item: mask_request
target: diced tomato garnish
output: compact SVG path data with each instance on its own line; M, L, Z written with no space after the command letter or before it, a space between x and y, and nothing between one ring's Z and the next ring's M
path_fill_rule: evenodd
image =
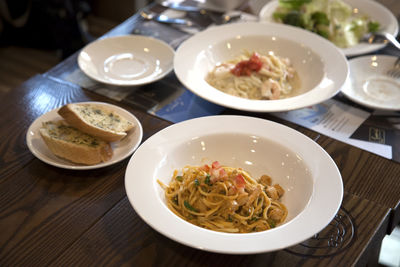
M239 188L244 188L246 183L244 177L240 174L239 173L236 177L236 187Z
M214 161L211 165L210 173L211 177L211 182L215 182L217 181L224 180L226 177L227 179L227 174L224 168L222 168L222 167L218 161Z
M208 173L209 173L210 169L210 166L206 164L202 166L201 165L200 169Z
M212 164L212 168L215 169L217 169L221 167L220 163L218 161L214 161Z
M230 72L236 76L250 76L253 71L257 72L261 69L263 64L260 58L257 53L253 53L249 60L245 60L238 62L235 66Z

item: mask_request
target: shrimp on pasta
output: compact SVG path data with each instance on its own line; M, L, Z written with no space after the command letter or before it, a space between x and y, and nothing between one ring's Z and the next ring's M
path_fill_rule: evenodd
M232 95L249 99L264 100L272 100L290 97L293 90L300 86L298 76L289 59L280 57L275 55L271 52L267 55L263 55L256 52L251 53L246 51L241 55L234 59L215 66L213 70L209 72L205 79L212 86L219 90Z
M288 212L286 206L279 201L284 193L283 188L277 184L272 185L272 180L269 176L264 175L257 181L250 176L247 172L240 168L221 166L219 162L215 161L211 165L193 166L185 166L181 171L175 170L171 181L168 186L158 180L159 184L164 189L168 207L179 217L191 223L204 228L221 232L236 233L246 233L264 231L275 227L284 221Z

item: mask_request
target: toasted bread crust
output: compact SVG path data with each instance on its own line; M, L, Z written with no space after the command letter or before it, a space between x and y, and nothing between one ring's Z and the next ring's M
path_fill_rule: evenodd
M102 139L108 142L112 142L120 140L126 136L128 131L134 128L134 124L119 114L114 111L112 111L103 106L94 104L68 104L58 109L58 114L64 118L70 125L84 132ZM108 123L101 124L104 120ZM94 111L100 112L101 116L97 113ZM81 111L85 108L85 112ZM90 115L85 114L86 111Z
M50 150L57 156L68 160L75 163L83 164L88 165L92 165L107 161L111 159L113 152L110 144L104 141L94 138L97 144L91 146L86 144L71 142L68 138L64 138L62 133L58 136L51 132L51 127L56 127L63 122L47 122L42 125L44 126L39 130L44 141ZM73 129L72 131L78 132L78 130L71 127L68 127Z

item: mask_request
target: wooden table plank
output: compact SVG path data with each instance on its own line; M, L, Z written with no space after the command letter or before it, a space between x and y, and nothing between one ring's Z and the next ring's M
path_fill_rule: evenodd
M374 237L375 233L368 231L369 227L378 228L376 237L379 243L386 230L388 209L369 201L350 194L345 194L343 206L351 215L356 231L351 244L347 249L332 257L315 258L306 256L301 257L283 250L277 252L252 255L231 255L211 253L187 247L169 239L151 229L135 212L126 198L123 199L88 231L55 260L51 265L56 266L65 265L69 266L80 265L104 265L155 266L350 266L359 260L362 265L367 262L370 247L375 242Z
M69 245L89 228L121 199L125 194L123 183L123 170L126 166L126 161L107 168L93 171L76 172L72 171L61 171L57 168L48 166L37 159L14 175L13 179L8 179L0 185L0 200L2 204L0 210L0 226L2 230L0 234L0 266L6 266L17 265L22 266L29 265L42 266L58 256Z

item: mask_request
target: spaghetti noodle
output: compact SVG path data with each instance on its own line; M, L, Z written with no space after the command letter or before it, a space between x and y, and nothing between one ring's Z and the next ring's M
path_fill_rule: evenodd
M249 99L264 100L271 100L284 98L288 97L295 88L299 87L299 81L295 69L292 67L289 59L276 56L271 52L266 55L262 55L255 52L251 53L247 52L234 59L218 65L206 76L206 81L212 86L219 90L232 95Z
M223 232L236 233L244 233L264 231L274 227L282 223L285 219L287 215L287 208L279 200L285 191L277 184L272 185L271 177L265 175L261 176L259 181L254 180L247 172L240 168L221 166L216 160L212 165L194 166L187 166L183 168L181 173L177 170L174 171L173 178L168 186L157 180L163 189L164 189L168 207L179 217L195 225L212 230Z

